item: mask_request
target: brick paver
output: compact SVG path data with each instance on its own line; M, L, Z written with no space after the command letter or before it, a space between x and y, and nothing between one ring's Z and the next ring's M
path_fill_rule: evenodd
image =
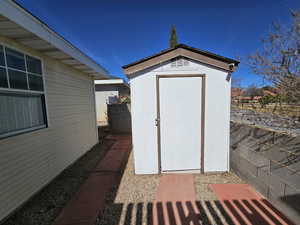
M208 184L209 182L202 177L196 182L206 184L216 197L212 198L203 198L200 196L208 193L204 192L196 194L194 181L195 175L191 174L163 174L159 179L159 183L154 201L148 202L146 216L148 225L187 225L191 224L196 225L234 224L253 225L292 225L293 223L263 197L259 194L247 184ZM120 181L120 175L131 148L131 136L118 136L110 135L108 138L116 141L104 158L93 170L88 178L80 188L76 195L72 198L55 221L54 225L94 225L101 211L105 208L107 194L111 191L112 187ZM130 224L134 221L139 221L134 224L142 224L142 219L143 215L140 210L136 215L131 215L130 207L133 208L133 203L129 203L127 207L126 216L124 224ZM139 202L137 206L143 206L143 202ZM130 218L136 216L136 219ZM124 207L122 203L120 207Z
M294 225L291 221L278 210L273 206L262 196L253 189L247 184L210 184L210 188L214 191L227 213L231 217L235 224L268 225Z
M105 207L105 200L112 187L119 181L122 168L128 157L131 146L131 136L120 136L110 135L109 139L114 139L116 142L105 156L103 160L101 160L81 187L80 189L68 203L54 222L54 225L94 225L99 214Z
M198 217L199 213L196 203L196 196L194 182L194 178L192 174L168 174L161 177L153 207L153 224L156 225L166 224L172 225L181 224L183 225L191 223L195 225L200 225Z
M222 225L282 225L294 225L289 219L273 206L262 196L253 189L247 184L209 184L209 188L215 193L217 199L205 200L196 200L196 196L193 175L189 174L168 174L160 177L160 181L153 206L151 225L211 225L219 224Z

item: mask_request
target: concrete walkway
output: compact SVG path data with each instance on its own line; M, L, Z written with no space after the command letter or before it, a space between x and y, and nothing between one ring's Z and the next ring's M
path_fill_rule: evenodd
M100 212L104 210L106 202L106 197L116 183L117 184L120 178L120 174L128 156L131 146L131 136L110 136L107 138L114 139L115 143L106 155L104 159L99 162L95 169L91 171L91 175L87 179L76 194L65 207L55 221L53 225L94 225Z

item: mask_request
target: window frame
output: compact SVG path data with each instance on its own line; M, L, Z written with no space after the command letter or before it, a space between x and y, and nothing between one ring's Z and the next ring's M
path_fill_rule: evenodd
M4 56L4 60L5 66L0 65L0 67L5 69L8 86L8 88L0 87L0 92L5 94L14 94L24 96L41 96L42 100L42 107L45 123L45 124L38 126L27 128L21 129L16 131L8 132L4 134L0 134L0 140L22 134L33 132L42 129L49 128L49 119L47 99L47 91L45 79L44 66L44 60L39 56L34 55L23 49L14 47L7 43L4 43L0 41L0 45L3 49ZM8 67L7 63L6 54L6 48L9 48L19 52L24 55L25 68L26 72L15 68ZM27 85L27 89L18 89L10 88L9 73L8 71L9 69L26 73ZM34 58L40 60L41 64L41 74L34 73L27 71L27 66L26 55ZM29 90L29 74L36 76L38 76L42 78L43 87L43 91Z

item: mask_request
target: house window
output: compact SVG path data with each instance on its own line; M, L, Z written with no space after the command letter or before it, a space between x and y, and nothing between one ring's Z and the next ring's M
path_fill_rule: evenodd
M6 137L47 127L46 109L45 102L45 97L43 81L42 64L41 60L10 48L0 45L0 138Z

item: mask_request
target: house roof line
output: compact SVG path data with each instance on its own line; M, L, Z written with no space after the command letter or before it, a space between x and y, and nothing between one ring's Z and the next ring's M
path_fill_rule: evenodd
M206 51L192 47L189 46L184 44L179 44L175 46L176 47L166 49L161 51L160 52L155 54L148 57L146 57L132 63L126 65L121 68L125 69L151 59L169 52L174 50L180 48L186 49L196 53L204 55L227 63L234 63L236 67L240 62L234 59L229 58Z
M93 71L89 71L90 75L94 76L99 79L106 79L110 77L108 71L102 66L86 54L76 47L69 41L57 33L46 24L37 17L33 15L20 4L13 0L2 0L0 7L0 15L1 15L20 26L27 31L35 35L39 38L47 42L56 48L60 51L70 56L76 60L83 64Z
M123 79L119 78L121 79L114 79L100 80L96 80L95 79L94 84L99 84L103 85L108 84L123 84L125 83Z
M117 78L115 79L98 80L94 80L94 84L97 85L104 85L102 86L109 85L115 85L119 86L122 85L128 87L130 87L130 85L121 78Z

